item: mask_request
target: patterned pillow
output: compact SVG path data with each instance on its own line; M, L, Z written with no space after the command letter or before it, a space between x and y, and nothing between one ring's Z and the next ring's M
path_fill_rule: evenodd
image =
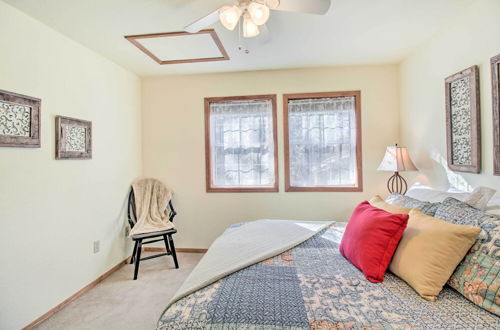
M398 193L392 193L385 201L390 204L401 206L409 208L417 208L423 213L430 216L434 216L437 210L441 203L433 203L419 200L408 196L402 195Z
M485 210L487 207L488 202L490 201L494 194L495 194L496 190L491 188L485 187L476 187L472 192L470 196L465 199L464 202L476 208L481 210Z
M481 228L481 232L476 242L464 259L455 270L448 282L449 285L461 293L468 299L485 309L495 314L500 316L500 218L491 215L478 210L465 203L459 201L453 198L447 198L437 210L435 217L458 224L473 226L477 226Z

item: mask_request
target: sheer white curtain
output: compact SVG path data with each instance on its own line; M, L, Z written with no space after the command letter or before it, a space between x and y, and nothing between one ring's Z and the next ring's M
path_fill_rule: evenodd
M252 100L248 101L217 102L210 104L210 131L212 171L212 182L215 187L252 187L273 186L275 182L274 155L273 125L272 106L271 100Z
M355 186L357 182L356 159L356 130L355 97L338 97L334 98L306 99L289 100L289 145L290 167L290 185L296 187Z

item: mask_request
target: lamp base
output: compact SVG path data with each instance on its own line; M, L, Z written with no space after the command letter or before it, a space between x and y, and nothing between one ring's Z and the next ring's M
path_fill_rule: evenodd
M407 190L407 183L405 179L396 171L389 179L387 183L387 187L390 193L396 192L400 194L405 194Z

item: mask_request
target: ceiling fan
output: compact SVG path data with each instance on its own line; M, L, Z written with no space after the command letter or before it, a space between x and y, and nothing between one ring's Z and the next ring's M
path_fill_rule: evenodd
M224 6L197 20L184 28L185 32L196 33L219 21L227 29L233 31L242 17L242 25L243 37L250 38L258 36L261 31L267 31L265 24L268 20L270 15L270 10L288 11L322 15L327 13L330 7L331 0L236 0L233 6Z

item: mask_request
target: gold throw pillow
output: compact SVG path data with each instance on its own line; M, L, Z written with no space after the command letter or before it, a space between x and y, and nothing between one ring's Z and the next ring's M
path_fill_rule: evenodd
M390 271L410 285L423 298L430 301L436 301L437 297L457 266L474 243L480 232L480 228L454 224L424 214L413 208L409 213L408 225L398 246L389 267Z
M375 207L386 211L391 213L400 214L407 214L410 212L411 208L401 207L403 206L394 205L387 203L379 196L378 195L374 197L368 202Z

